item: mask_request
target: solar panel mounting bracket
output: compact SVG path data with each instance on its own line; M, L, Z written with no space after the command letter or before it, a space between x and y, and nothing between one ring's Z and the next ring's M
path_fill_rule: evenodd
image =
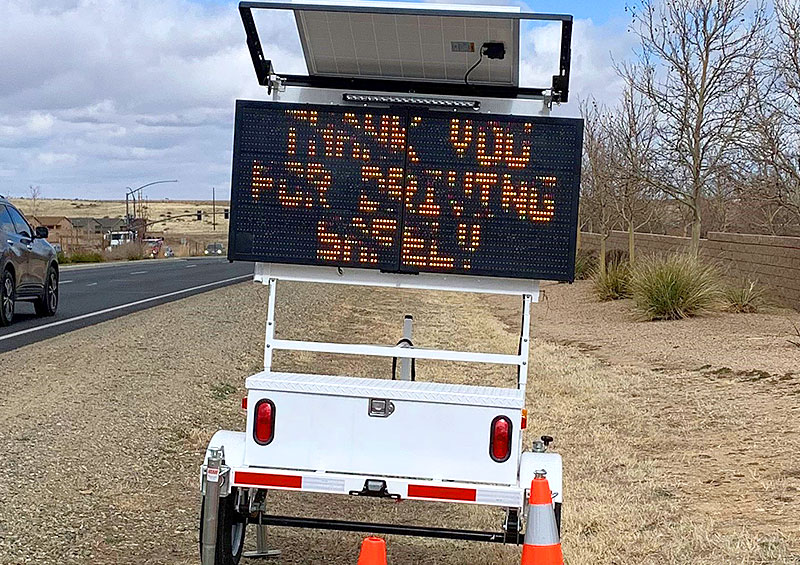
M391 78L368 78L361 76L345 77L341 76L281 74L282 86L328 89L452 96L464 96L509 99L527 99L544 100L546 104L559 104L568 102L571 65L571 49L573 17L569 15L516 12L491 12L420 8L410 4L406 7L375 7L363 5L344 5L289 2L242 1L238 6L246 34L248 47L259 84L266 87L271 94L277 83L270 77L276 77L271 60L265 58L252 10L257 9L269 10L316 11L431 16L458 16L474 18L506 18L518 20L552 21L561 22L561 41L559 63L559 74L553 76L551 87L541 88L483 84L466 85L462 83L428 80L402 80Z

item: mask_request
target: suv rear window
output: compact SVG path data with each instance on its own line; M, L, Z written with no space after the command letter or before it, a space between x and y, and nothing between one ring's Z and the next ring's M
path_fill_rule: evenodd
M16 230L10 215L6 208L3 204L0 204L0 233L15 234Z

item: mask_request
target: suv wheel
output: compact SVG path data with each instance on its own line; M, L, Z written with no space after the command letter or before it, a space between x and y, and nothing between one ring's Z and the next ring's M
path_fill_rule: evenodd
M11 324L14 316L15 302L15 283L14 278L11 272L6 269L0 279L0 326L7 326Z
M58 273L52 266L48 270L43 292L42 296L34 302L35 312L40 316L54 316L57 310L59 298L58 277Z

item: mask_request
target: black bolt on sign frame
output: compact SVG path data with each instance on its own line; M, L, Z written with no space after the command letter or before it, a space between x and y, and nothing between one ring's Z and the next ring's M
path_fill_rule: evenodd
M573 281L583 129L581 119L440 112L401 106L376 108L237 101L229 242L229 260L364 268L396 273L441 273L566 281Z

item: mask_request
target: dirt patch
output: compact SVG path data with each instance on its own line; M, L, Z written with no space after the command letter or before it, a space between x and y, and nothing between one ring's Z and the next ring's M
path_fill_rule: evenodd
M590 352L611 364L634 365L655 370L708 372L729 369L732 375L764 373L789 379L800 371L800 348L790 342L797 339L795 325L800 326L800 312L772 307L760 314L711 313L700 317L677 321L648 322L637 320L630 299L603 303L595 300L590 281L579 281L572 285L544 283L542 302L533 311L533 329L539 337ZM497 297L485 297L512 328L517 324L517 301Z
M261 286L246 284L215 291L74 332L0 356L0 442L4 447L5 480L0 481L0 564L197 564L198 468L206 442L217 428L242 429L245 418L238 405L245 378L261 367L266 294ZM572 347L537 339L532 352L528 404L531 424L525 442L544 432L554 436L566 462L565 549L570 565L653 564L791 564L800 559L797 507L800 483L797 397L777 394L767 378L753 384L740 376L668 369L657 373L640 366L618 366L600 358L607 329L557 338L574 340ZM473 296L286 284L286 307L278 314L279 334L345 341L396 342L404 313L417 313L417 344L423 346L465 343L467 349L514 351L517 339L516 302L495 303ZM410 523L496 530L502 518L497 512L468 506L378 502L328 496L300 496L281 493L269 496L275 513ZM518 548L395 537L389 539L390 562L484 565L519 562ZM274 529L271 539L285 554L280 563L353 564L361 535ZM337 357L286 355L277 362L296 370L388 377L388 363ZM419 364L418 379L506 384L512 376L498 370L470 376L442 364ZM743 366L698 355L694 368L762 369L774 375L793 371L774 365ZM553 316L553 302L537 307L536 333L553 338L540 316ZM590 351L579 344L602 347Z

